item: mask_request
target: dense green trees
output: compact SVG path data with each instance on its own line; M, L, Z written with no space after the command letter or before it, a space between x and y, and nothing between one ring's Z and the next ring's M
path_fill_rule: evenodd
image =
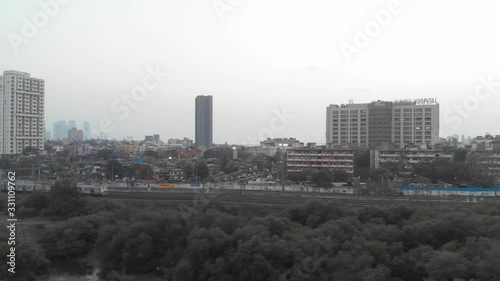
M151 179L153 176L153 171L150 165L148 164L132 164L127 172L128 177L132 178L133 177L137 179Z
M468 150L466 149L456 149L453 153L453 161L464 162L466 161L466 158Z
M323 171L314 171L311 176L311 182L317 186L322 187L331 187L332 180L334 180L333 177L332 172L330 172L322 170Z
M39 243L45 251L46 257L52 260L77 258L88 254L92 249L97 239L97 229L99 225L92 216L89 216L84 218L76 217L64 222L57 223L46 229L39 238Z
M38 150L39 149L34 148L30 146L29 147L25 147L22 152L23 155L36 155L36 154Z
M101 149L103 150L99 150L96 154L96 156L103 159L104 160L111 160L114 155L114 151L110 149Z
M200 161L196 163L186 163L183 170L186 179L196 180L195 177L200 180L202 180L206 179L209 175L209 170L206 162L204 161Z
M294 206L272 215L260 216L241 214L239 208L218 202L200 201L192 207L184 206L176 210L141 209L119 206L104 209L91 215L74 217L47 227L38 236L37 243L28 247L36 248L27 274L43 273L49 261L78 259L89 255L92 250L98 256L103 276L113 270L131 275L154 273L166 280L206 281L227 280L272 280L435 281L474 280L489 281L500 280L500 207L497 203L483 204L472 210L440 208L433 209L397 207L377 207L355 208L341 206L334 201L310 201L302 205ZM45 202L38 197L30 201L33 206L43 206Z
M46 274L49 269L50 262L45 256L43 251L38 244L24 237L16 236L16 245L8 245L7 243L9 235L8 229L1 226L0 231L0 251L2 254L0 257L0 280L23 281L33 281L40 280L39 276ZM10 259L6 256L11 254L11 247L15 247L15 275L8 271L10 267L7 263ZM17 231L19 235L19 226Z
M459 161L450 161L446 159L440 159L427 163L423 163L414 167L414 173L430 179L433 182L443 181L454 185L465 184L475 186L493 187L495 181L493 177L485 175L479 168L478 166L473 163L467 163Z
M294 182L298 182L309 181L311 180L313 171L308 169L304 169L298 172L289 172L287 176L288 180L290 180Z
M360 150L355 152L354 163L354 176L358 177L359 176L363 182L367 180L369 176L370 166L370 151L371 150L367 149L365 150Z
M194 173L194 165L191 163L186 163L183 169L183 173L186 179L189 179Z
M142 179L152 179L154 174L152 169L151 165L145 164L146 165L141 165L139 169L138 170L138 176Z
M213 158L222 159L224 156L228 158L232 158L232 147L227 147L229 146L225 147L217 147L209 149L204 152L203 157L206 159Z
M121 163L117 160L108 160L106 166L107 178L110 180L114 180L118 175L118 178L122 178L124 175L124 169Z
M9 169L13 167L13 165L11 161L7 158L1 157L0 155L0 169Z
M52 186L49 198L48 214L54 216L71 217L75 216L80 215L84 206L84 201L81 197L75 183L70 181L58 181Z
M148 150L144 152L144 156L151 157L155 159L161 159L162 157L159 152L151 150Z
M248 162L251 163L253 165L257 166L257 170L260 171L264 170L265 169L272 169L273 166L276 162L276 157L270 156L264 154L260 154L255 156Z
M18 204L18 211L17 215L20 217L45 216L51 216L67 218L79 215L86 212L85 200L80 195L75 183L66 180L64 181L58 181L53 185L49 194L48 194L43 191L38 191L34 192L28 197Z
M221 170L226 173L232 173L238 171L239 168L233 164L233 163L231 159L233 158L224 155L221 160Z
M195 166L196 173L197 177L198 177L202 180L203 180L209 176L209 170L207 165L206 162L202 161L199 161Z
M17 168L33 168L38 169L36 168L40 167L40 163L39 159L35 158L23 158L17 162L15 166Z

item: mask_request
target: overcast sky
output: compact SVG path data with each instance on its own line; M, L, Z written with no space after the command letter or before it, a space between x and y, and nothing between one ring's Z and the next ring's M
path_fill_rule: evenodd
M213 95L214 113L214 143L242 143L266 137L271 133L276 137L295 137L304 142L325 143L325 113L327 105L346 103L352 99L356 103L407 98L437 98L442 112L440 136L457 133L469 135L500 134L500 83L484 88L480 77L500 82L500 2L496 0L459 1L455 0L400 0L301 1L293 0L156 0L131 1L117 0L66 0L44 9L40 4L48 1L0 1L0 70L18 70L46 80L46 112L47 130L51 131L56 120L89 120L95 133L99 132L99 122L106 120L107 137L121 139L127 135L142 140L144 135L158 133L162 139L187 137L194 138L194 103L196 95ZM128 105L119 99L142 87L143 81L149 81L146 98ZM155 86L147 69L170 73L167 77L160 76L159 83ZM465 104L465 109L461 113L458 108ZM286 109L287 118L280 117ZM477 87L481 94L474 96ZM30 23L38 30L30 30Z

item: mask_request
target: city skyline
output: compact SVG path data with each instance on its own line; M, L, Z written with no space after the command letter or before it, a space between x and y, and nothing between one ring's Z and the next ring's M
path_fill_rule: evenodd
M84 121L78 122L74 120L58 120L51 125L53 126L48 125L46 132L51 133L51 139L64 139L68 137L68 131L72 129L72 128L81 129L83 133L84 140L92 138L91 131L91 126L89 121Z
M313 1L287 0L259 1L227 0L189 1L162 0L26 0L0 2L0 177L4 224L0 249L5 252L0 280L206 280L283 281L288 280L411 281L466 280L499 281L500 216L500 37L499 0L393 0Z
M100 135L92 134L95 131L90 130L91 125L89 121L79 121L77 126L77 121L73 120L59 120L53 124L53 130L46 129L45 132L50 134L52 139L64 139L68 137L68 131L72 128L78 128L83 130L83 139L100 138L107 137L101 133ZM344 106L353 107L351 106L357 107L354 109L367 109L374 104L379 103L414 103L420 106L433 104L439 106L439 104L436 98L420 98L416 99L400 99L392 101L376 100L378 101L373 100L368 103L356 103L355 105L353 100L348 100L350 102L334 106L343 108ZM310 141L320 144L324 144L331 143L331 130L329 133L329 127L328 120L331 114L331 108L335 105L331 104L327 107L326 142L322 141ZM439 107L438 108L437 113L432 114L438 116L437 121L438 123L437 130L433 131L432 144L439 142L435 133L439 133L440 120L439 119ZM240 143L235 143L233 144L256 145L267 138L262 138L258 138L258 143L250 143L246 142ZM131 137L128 135L120 138L111 137L110 139L127 139ZM453 135L445 135L439 134L439 138L448 138ZM353 142L365 145L368 143L363 143L359 141L359 135L358 139ZM141 139L144 136L140 136L133 138L137 140ZM469 136L482 136L483 134L477 135L468 135ZM171 136L169 138L182 137L180 136ZM339 142L338 144L352 142L350 141L346 142ZM467 135L466 133L461 132L460 135ZM200 95L195 98L202 97L206 97L202 95ZM433 122L433 127L436 127L434 121ZM289 135L288 137L293 137L295 135ZM279 136L278 137L286 137L288 136ZM51 128L50 124L47 128ZM485 134L489 134L489 132L485 132ZM305 142L309 142L307 138ZM273 135L272 138L277 137ZM195 127L195 132L196 130L196 124ZM195 140L196 138L196 132L195 135ZM371 133L369 136L372 137Z
M440 105L435 98L418 98L416 99L399 99L391 101L387 100L373 100L363 103L356 103L352 100L345 103L335 104L330 104L327 108L327 112L326 117L329 118L329 113L331 106L353 106L365 109L368 105L376 103L415 103L421 106L425 105L424 103L418 104L424 100L432 100L436 105ZM468 134L463 132L453 133L447 133L450 131L445 128L445 133L444 134L439 131L441 121L440 119L441 115L438 106L437 114L438 118L436 118L438 123L437 130L439 133L439 138L444 139L454 136L462 136L475 137L493 133L493 135L499 134L495 131L487 131L476 135L474 134ZM72 128L73 126L69 125L70 121L74 124L75 120L59 120L53 123L54 129L50 130L46 130L46 132L50 133L53 139L63 139L66 137L57 137L58 135L55 128L60 122L66 122L65 126L63 129L63 135L67 135L67 130ZM130 139L130 135L114 137L109 137L103 134L99 135L95 134L96 130L91 130L94 134L89 138L87 138L84 132L84 139L99 138L104 138L120 140L125 139ZM257 145L262 141L266 140L267 136L262 138L255 138L259 141L255 143L243 142L232 144L251 145ZM88 127L90 127L90 121L79 121L77 126L75 127L84 130L86 123ZM325 143L325 139L318 141L313 141L309 139L305 139L306 142L312 142L320 144L325 144L330 143L327 136L327 140ZM281 135L273 136L270 138L280 138L295 137L295 133L291 131L291 135ZM138 135L131 138L134 140L141 140L145 135ZM166 138L181 138L186 136L183 136L167 135ZM326 134L328 137L328 123L325 123L326 127ZM436 137L433 132L433 143L437 142ZM228 141L224 141L222 142L214 142L214 144L221 144ZM196 132L192 136L187 136L188 137L196 138ZM192 128L196 131L196 124ZM155 132L159 132L161 130L155 130ZM51 128L50 123L48 128Z
M390 101L409 98L437 98L441 106L441 137L454 134L481 135L495 127L496 106L499 102L500 46L495 27L500 25L500 20L495 14L497 1L485 1L472 5L465 2L445 1L437 3L426 1L362 1L340 5L323 0L305 8L299 1L278 1L271 3L245 3L222 15L211 5L194 5L164 1L151 1L146 7L137 2L108 1L104 3L95 1L84 2L47 0L42 3L60 3L55 7L48 8L35 1L0 3L0 32L4 39L0 43L0 52L4 55L0 64L2 70L13 69L30 73L48 81L45 123L52 124L58 120L89 120L94 131L105 121L106 137L119 139L130 135L138 139L154 130L164 136L194 138L194 111L191 98L207 92L217 98L218 107L214 114L215 143L244 143L265 134L277 112L285 112L296 117L272 132L272 137L293 137L320 143L324 141L325 129L324 106L345 103L352 99L356 103L367 103L377 99ZM382 29L376 34L366 32L366 28L378 23ZM39 15L47 15L47 22L39 25L33 18ZM142 25L136 25L130 18L139 20ZM93 14L92 22L88 20L87 14ZM233 128L234 123L246 125ZM136 97L130 101L133 90ZM304 19L298 23L297 15ZM279 13L280 21L274 19Z

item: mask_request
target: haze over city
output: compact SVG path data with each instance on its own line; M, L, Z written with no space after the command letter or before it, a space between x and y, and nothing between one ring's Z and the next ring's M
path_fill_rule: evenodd
M162 138L179 137L194 137L194 98L198 95L213 95L213 143L241 143L257 137L262 130L268 128L277 111L285 111L294 116L282 130L275 131L273 137L295 137L303 141L325 143L325 110L328 105L353 102L362 103L378 100L437 98L441 115L458 116L455 108L474 94L481 78L500 82L500 42L497 29L500 24L498 1L351 1L342 4L329 1L315 1L305 4L299 1L239 1L228 9L225 1L148 1L148 6L138 1L74 1L61 1L45 24L38 26L28 37L22 34L27 21L33 22L33 16L45 9L36 1L5 1L0 4L0 33L3 38L0 43L0 69L24 71L46 82L45 120L48 131L56 120L89 120L97 134L100 120L109 119L117 127L107 134L108 138L122 139L128 135L140 140L147 134L160 134ZM460 126L451 118L441 118L440 133L442 137L457 133L476 136L497 128L500 86L494 81L495 91L460 118ZM129 95L151 72L151 68L167 74L126 114L111 110L114 103L123 105L121 95ZM382 10L389 10L391 14L379 31L354 53L346 56L346 45L356 46L357 29L364 31Z
M209 281L220 280L257 281L320 280L381 281L500 281L500 275L500 69L499 0L362 0L342 1L320 0L207 0L203 1L145 0L25 0L0 2L0 211L0 281L113 281Z

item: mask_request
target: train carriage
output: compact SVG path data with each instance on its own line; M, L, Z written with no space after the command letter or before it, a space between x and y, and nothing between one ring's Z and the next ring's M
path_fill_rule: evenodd
M412 185L401 187L402 195L407 196L434 196L438 197L449 196L477 197L496 197L500 196L500 188L473 187L453 187L431 186L421 186Z

